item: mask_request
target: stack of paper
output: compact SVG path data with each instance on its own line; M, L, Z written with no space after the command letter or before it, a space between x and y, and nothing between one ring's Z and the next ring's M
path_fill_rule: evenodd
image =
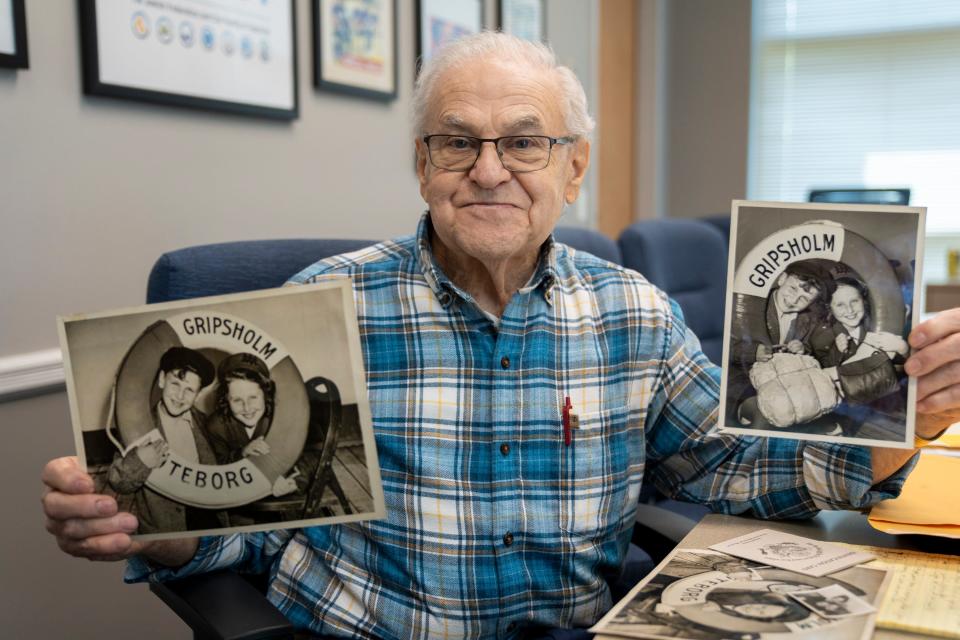
M653 638L668 640L728 640L735 638L798 640L865 640L871 637L876 621L877 609L889 579L889 570L860 564L877 557L869 552L764 528L705 548L677 548L589 631L602 637Z
M953 425L937 440L930 446L952 449L960 449L960 423L959 423Z
M866 567L887 569L893 577L882 598L877 617L877 627L901 630L952 638L960 638L960 557L880 548L849 545L878 557Z
M898 498L881 502L872 509L868 521L876 529L893 534L921 534L960 538L960 493L954 488L960 476L960 458L927 454L921 456L916 467L906 481L901 494Z

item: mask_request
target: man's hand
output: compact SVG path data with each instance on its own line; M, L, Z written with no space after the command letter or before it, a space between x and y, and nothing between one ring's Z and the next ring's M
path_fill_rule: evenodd
M254 439L243 448L242 455L244 457L256 456L269 454L270 448L262 436L261 436Z
M130 536L138 526L136 517L129 513L119 512L114 497L94 493L93 479L82 470L76 457L64 457L47 462L42 473L44 488L41 500L46 518L46 528L55 537L60 548L70 555L101 561L120 560L141 553L158 563L173 567L185 564L195 553L198 542L196 538L147 542L134 542Z
M143 464L148 468L155 469L167 459L169 455L169 444L163 439L158 438L147 443L141 445L136 448L135 453Z
M960 421L960 307L942 312L915 327L908 338L914 352L905 363L906 374L917 378L917 435L926 439L934 437L953 423Z
M960 307L942 312L929 320L916 326L909 336L909 343L915 351L904 364L907 374L917 378L917 412L915 430L918 436L928 440L934 438L953 423L960 421ZM897 470L913 455L914 451L897 449L873 448L872 453L873 481L877 482L888 477Z

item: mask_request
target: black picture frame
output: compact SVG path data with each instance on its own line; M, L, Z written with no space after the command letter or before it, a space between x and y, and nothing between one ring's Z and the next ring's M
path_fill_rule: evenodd
M97 30L96 0L77 0L79 9L80 35L83 84L83 91L85 95L103 96L173 106L282 120L292 120L299 117L299 100L297 48L297 26L295 0L290 0L290 25L291 33L290 70L292 97L292 105L288 108L280 108L245 102L217 99L110 83L101 80L100 69L101 64Z
M485 0L416 0L415 28L416 34L416 53L415 68L418 75L424 59L424 47L432 42L432 38L428 39L424 33L424 20L430 17L425 5L450 7L458 4L463 5L476 5L477 31L482 30L485 26Z
M546 42L546 27L547 23L546 19L547 5L546 0L531 0L539 5L539 33L540 37L537 41L542 42ZM512 33L506 29L504 18L505 14L504 4L510 0L497 0L497 29L506 33ZM513 34L523 38L522 34L513 33Z
M385 90L376 89L357 83L350 83L346 77L336 80L324 75L324 63L323 48L326 36L325 31L330 26L324 22L323 4L327 0L312 0L313 79L314 87L321 90L386 102L396 99L398 92L398 57L397 0L383 0L391 7L389 31L392 43L388 49L391 60L385 65L388 76L388 83L392 88Z
M12 54L0 53L0 67L23 69L29 68L29 59L27 39L26 18L24 0L11 0L11 14L14 38L15 52Z

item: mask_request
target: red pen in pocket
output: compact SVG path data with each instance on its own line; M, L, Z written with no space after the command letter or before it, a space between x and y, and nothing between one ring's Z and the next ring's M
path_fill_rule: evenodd
M571 422L570 418L572 406L569 396L566 396L564 405L562 409L562 420L564 440L564 446L570 446L572 442L572 435Z

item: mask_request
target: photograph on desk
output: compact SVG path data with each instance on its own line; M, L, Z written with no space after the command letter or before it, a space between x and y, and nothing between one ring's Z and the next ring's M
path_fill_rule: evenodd
M59 318L59 331L78 458L93 478L98 492L116 496L120 509L135 514L139 522L136 538L149 539L318 525L383 518L385 507L366 391L366 383L351 282L340 277L329 282L159 304Z
M875 625L875 608L886 587L888 573L883 570L856 566L821 577L814 577L709 550L699 549L677 549L651 574L640 583L590 630L606 636L695 640L763 640L797 638L824 640L857 640L870 638ZM836 617L824 616L792 597L792 593L806 593L830 587L837 587L869 606L860 608L861 614Z
M915 382L905 374L903 366L909 352L907 336L919 319L918 296L921 278L925 209L921 207L816 204L734 201L732 209L719 430L729 433L901 448L914 446Z

